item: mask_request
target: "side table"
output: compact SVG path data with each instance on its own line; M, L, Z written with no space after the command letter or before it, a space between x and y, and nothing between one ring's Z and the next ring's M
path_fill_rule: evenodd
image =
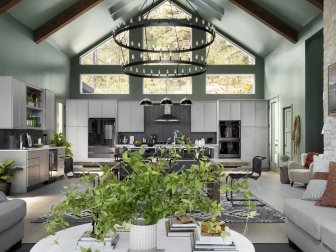
M280 167L280 182L283 184L288 184L290 183L288 173L288 165L286 164L281 166Z

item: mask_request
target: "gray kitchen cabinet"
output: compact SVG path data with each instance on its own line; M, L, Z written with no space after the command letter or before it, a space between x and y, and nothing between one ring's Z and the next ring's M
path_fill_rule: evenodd
M55 130L55 94L52 92L48 90L44 90L45 102L45 125L44 129L47 130L51 130L51 131Z
M240 112L241 116L241 126L254 126L254 112L255 110L254 105L254 101L246 100L248 101L241 101L240 109L242 110Z
M63 176L64 174L64 160L65 152L65 148L60 149L59 147L58 152L58 161L57 172L57 176Z
M44 182L49 180L49 150L42 150L44 151L40 151L40 156L39 154L40 160L40 182Z
M89 100L89 118L116 118L117 114L117 101L115 100Z
M231 100L229 101L219 100L218 103L219 103L218 106L219 111L218 112L218 120L240 120L240 101L235 101Z
M33 165L35 166L31 166L27 167L27 187L30 187L39 183L40 181L40 166L38 165Z
M216 102L193 102L193 104L191 107L191 132L216 132L217 130L217 106Z
M119 102L118 103L118 114L117 119L118 131L121 132L144 132L144 107L138 104L140 103L136 101L121 101Z
M69 99L71 100L66 100L66 126L71 126L88 127L88 120L89 116L88 111L88 100L83 100Z
M71 148L74 154L73 160L76 161L82 161L87 159L88 157L88 127L80 127L78 126L74 127L66 127L66 140L72 144L72 148Z
M269 126L268 125L268 105L267 101L262 100L260 101L255 101L254 122L254 126L265 127Z
M0 79L1 90L0 95L0 99L2 106L0 106L0 118L1 116L0 124L0 128L5 129L26 129L26 83L14 77L10 76L1 76Z

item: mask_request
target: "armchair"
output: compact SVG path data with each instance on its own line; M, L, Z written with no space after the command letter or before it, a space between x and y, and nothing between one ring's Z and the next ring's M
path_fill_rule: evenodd
M313 163L310 163L309 168L305 166L308 155L308 153L302 153L301 156L301 163L294 161L290 161L288 164L288 174L291 187L293 187L294 182L301 183L307 185L311 179L313 167ZM317 153L312 153L317 155L319 154Z

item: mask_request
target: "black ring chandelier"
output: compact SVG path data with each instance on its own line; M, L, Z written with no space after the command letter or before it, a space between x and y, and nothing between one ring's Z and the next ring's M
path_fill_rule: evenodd
M122 71L126 74L132 76L146 78L179 78L195 76L205 73L208 68L206 57L195 54L187 60L181 57L182 53L189 53L209 47L214 41L216 33L214 26L204 20L187 0L186 2L191 6L197 16L192 18L182 19L173 18L157 19L149 19L148 16L154 5L154 0L145 18L142 18L141 14L134 20L130 19L129 23L125 23L112 32L113 38L116 43L123 48L133 51L129 61L125 61L122 66ZM173 27L175 30L177 47L171 48L149 48L147 45L146 29L151 27ZM193 42L189 47L179 46L179 39L176 31L176 27L189 28L198 30L204 32L207 36L203 40ZM137 29L145 29L145 43L129 41L125 42L123 39L128 32ZM139 12L142 13L142 9L148 1L145 0ZM157 70L151 65L156 65Z

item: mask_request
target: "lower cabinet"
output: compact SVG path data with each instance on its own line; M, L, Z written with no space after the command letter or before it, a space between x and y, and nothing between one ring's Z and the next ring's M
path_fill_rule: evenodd
M28 152L27 159L27 187L30 187L35 185L41 183L45 182L49 180L49 150L41 150L39 151L32 151Z

